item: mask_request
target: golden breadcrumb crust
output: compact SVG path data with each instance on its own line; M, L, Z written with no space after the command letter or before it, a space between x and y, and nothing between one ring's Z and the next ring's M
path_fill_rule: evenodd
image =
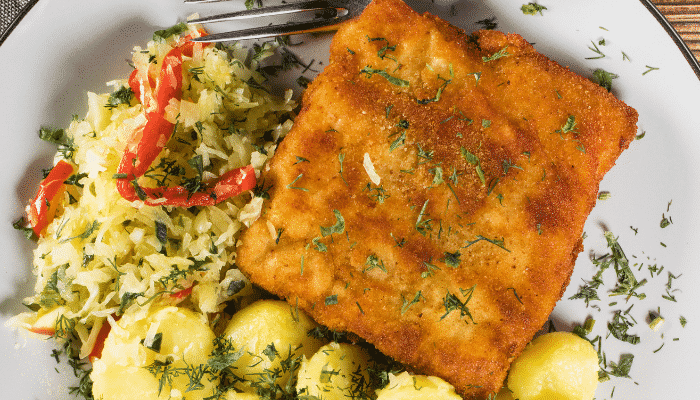
M343 26L332 40L330 63L304 93L303 107L290 134L284 139L263 178L271 196L260 219L244 233L236 264L258 285L282 297L331 329L351 331L417 372L439 376L453 384L466 399L484 398L501 387L510 364L545 322L569 282L575 260L582 249L582 227L596 200L600 180L635 136L637 113L599 86L540 55L519 35L483 30L470 35L431 15L419 15L399 0L375 0L358 19Z

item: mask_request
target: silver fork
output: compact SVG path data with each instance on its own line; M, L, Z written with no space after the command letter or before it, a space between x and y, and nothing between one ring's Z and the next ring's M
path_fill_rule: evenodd
M244 19L286 15L291 15L304 12L312 12L316 14L315 18L305 21L291 21L286 23L213 34L194 39L194 41L209 42L218 42L260 38L327 30L333 30L338 24L357 17L372 0L311 0L274 6L264 7L194 19L187 22L192 23L198 23L202 24L226 21L232 21ZM229 0L185 0L185 3L205 3L220 2Z

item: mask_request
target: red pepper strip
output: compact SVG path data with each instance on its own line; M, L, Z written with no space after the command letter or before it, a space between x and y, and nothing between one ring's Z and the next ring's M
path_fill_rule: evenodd
M255 172L252 166L248 165L227 172L212 183L208 184L208 189L191 194L187 189L182 186L147 188L137 188L132 181L118 180L118 189L122 185L120 192L125 199L130 201L141 200L147 205L152 206L165 205L182 207L203 206L214 205L224 200L254 188L256 184Z
M167 143L172 133L174 125L165 119L164 115L166 106L170 103L171 99L180 100L182 89L182 56L191 56L194 42L187 41L184 45L174 48L163 59L158 84L157 82L154 97L155 101L153 105L149 104L143 106L148 109L146 113L146 122L138 142L127 144L118 172L122 174L126 173L132 179L143 175Z
M140 80L138 79L139 71L138 69L134 69L130 75L128 81L129 86L137 99L141 99L141 89Z
M128 143L117 173L132 175L131 179L142 176L168 142L175 126L164 118L165 109L172 100L180 100L182 93L182 57L192 57L194 47L196 43L189 40L193 37L207 35L202 31L197 31L183 38L184 42L170 50L162 60L158 79L155 85L154 93L150 94L143 105L146 113L146 123L140 135L140 139L135 143ZM129 86L140 99L144 94L140 92L142 87L147 89L153 87L147 72L140 73L136 70L130 75ZM146 75L147 82L142 81ZM138 132L133 136L138 137Z
M43 327L39 327L35 328L30 328L27 330L33 333L39 334L47 336L53 336L55 333L55 328Z
M174 293L170 294L170 297L179 300L183 299L191 294L194 286L193 284L192 286Z
M50 222L50 218L51 202L62 192L65 187L64 181L73 173L74 169L73 165L66 161L60 160L43 180L40 184L38 192L34 199L29 205L28 218L34 232L37 236L41 236L41 233Z
M106 339L111 331L111 325L106 319L102 325L97 335L93 348L89 354L88 358L92 363L96 359L101 358L102 353ZM120 318L115 318L116 321Z
M148 205L163 205L187 207L195 206L212 205L255 187L255 175L251 165L230 171L209 184L209 189L195 193L190 193L183 186L148 188L137 187L136 179L144 174L166 145L174 129L174 125L164 118L165 109L172 100L180 100L182 92L182 60L184 56L191 57L195 43L188 40L193 36L206 34L199 31L186 37L184 43L174 48L164 57L154 95L149 100L153 100L153 104L145 104L146 112L146 123L140 133L135 133L134 137L139 138L136 143L128 143L118 169L117 188L122 197L130 201L141 200ZM133 91L141 97L141 83L138 79L138 74L135 70L129 78L129 84Z

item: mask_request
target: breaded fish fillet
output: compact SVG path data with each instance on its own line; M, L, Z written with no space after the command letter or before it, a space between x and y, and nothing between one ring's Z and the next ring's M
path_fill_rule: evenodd
M600 180L635 136L637 113L599 86L548 60L518 35L483 30L470 35L431 15L419 15L399 0L375 0L358 19L339 29L331 46L330 63L304 93L303 107L291 132L280 145L264 177L264 187L271 187L262 216L244 233L236 264L257 284L297 305L319 322L335 330L352 331L416 372L439 376L453 384L466 399L483 398L500 389L510 364L546 321L569 281L575 261L582 248L582 227L595 202Z

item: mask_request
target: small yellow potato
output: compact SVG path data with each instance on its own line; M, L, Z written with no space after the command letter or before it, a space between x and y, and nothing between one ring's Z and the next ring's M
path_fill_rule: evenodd
M298 358L300 363L302 356L310 357L325 343L308 335L309 331L317 326L314 321L285 302L274 300L262 300L252 304L237 312L229 322L224 332L224 336L230 339L235 349L244 349L244 354L232 364L239 376L244 378L248 381L257 382L261 385L269 386L268 378L270 373L278 368L281 372L274 382L284 388L291 376L288 360ZM255 384L246 383L240 385L239 389L248 392L256 392Z
M212 396L217 382L204 377L200 382L202 386L187 390L191 383L186 370L206 363L213 348L214 335L207 322L206 317L185 309L176 307L166 307L151 312L146 315L126 315L114 324L105 342L101 358L94 361L91 376L93 383L93 394L96 399L109 400L124 400L137 398L145 400L176 399L199 400Z
M160 350L160 354L179 356L185 361L190 364L199 364L206 363L213 347L214 333L209 327L206 319L191 311L175 307L168 307L155 313L151 318L151 324L158 324L158 331L162 333L162 338Z
M507 383L508 388L513 392L513 398L521 400L591 400L594 396L598 381L598 354L589 342L574 334L566 332L553 332L541 336L535 339L525 348L523 352L512 364Z
M309 359L303 361L297 377L297 393L301 396L313 396L327 400L344 400L354 398L366 398L359 395L367 393L369 378L367 371L370 361L370 357L364 349L356 345L333 342L322 347Z
M412 375L407 372L404 372L396 376L392 374L389 375L390 381L386 387L377 391L377 400L460 400L463 398L455 392L454 387L445 381L437 377L432 376Z
M124 366L116 364L107 364L98 359L95 363L91 377L94 380L93 385L93 395L95 399L114 400L151 399L167 399L170 390L164 390L160 397L158 396L159 386L159 380L144 368L135 366Z

